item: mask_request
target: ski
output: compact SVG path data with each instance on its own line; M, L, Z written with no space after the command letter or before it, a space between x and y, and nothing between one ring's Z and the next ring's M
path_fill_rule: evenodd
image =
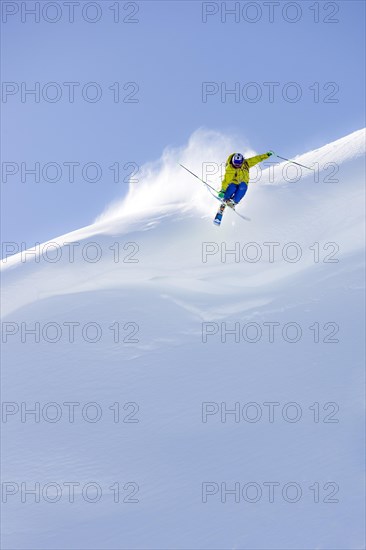
M221 223L223 215L224 212L226 207L226 203L222 202L219 208L213 221L214 224L219 226Z
M220 197L213 195L218 200L223 204L226 206L224 207L228 206L231 211L232 211L241 218L246 221L251 221L251 218L248 217L241 214L237 212L235 208L221 199ZM216 225L220 225L221 221L221 219L219 224ZM220 210L219 208L219 210L218 213ZM222 220L222 215L221 218ZM225 211L225 208L224 209Z

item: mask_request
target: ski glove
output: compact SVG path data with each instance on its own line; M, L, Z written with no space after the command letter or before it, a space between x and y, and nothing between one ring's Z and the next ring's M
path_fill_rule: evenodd
M270 156L275 155L275 152L273 151L269 151L266 153Z
M224 191L220 191L218 195L218 196L220 199L224 198L225 194L225 193Z

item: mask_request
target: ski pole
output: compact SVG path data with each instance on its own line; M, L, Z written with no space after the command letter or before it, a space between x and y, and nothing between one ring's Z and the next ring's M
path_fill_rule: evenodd
M276 154L277 157L283 160L285 160L289 162L293 163L302 167L310 170L315 170L312 168L310 168L306 166L292 160L284 157L282 157Z
M205 185L217 193L219 192L215 189L215 188L210 185L205 181L198 176L192 172L187 168L181 164L179 163L182 168L183 168L190 173L195 177L205 184Z

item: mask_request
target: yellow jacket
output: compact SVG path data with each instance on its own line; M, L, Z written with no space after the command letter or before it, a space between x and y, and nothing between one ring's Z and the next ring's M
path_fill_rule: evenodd
M236 168L232 165L231 161L234 154L231 154L228 158L226 162L226 167L225 174L224 178L222 182L222 191L225 191L230 183L238 184L242 182L249 183L249 169L265 159L269 158L269 154L265 153L265 154L255 156L244 160L244 162L241 168Z

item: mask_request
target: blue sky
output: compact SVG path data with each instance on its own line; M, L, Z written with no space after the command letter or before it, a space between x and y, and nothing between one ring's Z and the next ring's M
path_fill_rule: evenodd
M21 22L21 2L3 2L2 43L2 82L25 83L29 89L38 81L41 87L50 82L56 82L62 94L60 101L52 103L41 98L38 104L29 95L23 103L19 92L2 99L2 162L24 163L30 168L38 161L41 167L53 161L63 168L59 182L35 181L29 174L22 183L19 172L2 183L2 237L4 241L24 242L30 246L89 224L113 200L124 195L129 187L126 182L115 183L109 166L119 163L123 180L133 168L126 163L143 164L159 157L166 146L183 146L196 128L203 127L243 136L243 140L259 153L272 149L285 156L291 156L330 142L364 126L365 5L362 1L274 3L274 21L270 22L269 6L262 2L240 2L238 19L221 11L221 4L232 10L236 2L120 2L120 22L114 23L111 7L117 3L106 0L97 3L101 19L93 24L82 19L80 12L83 2L75 10L75 21L70 24L67 8L59 1L60 20L54 23L47 22L41 12L39 24L29 15ZM202 82L213 82L230 90L237 84L241 93L238 103L230 94L222 102L219 92L202 101ZM123 90L124 83L135 82L138 86L135 103L114 102L110 85L121 83L121 98L128 95L136 85ZM96 82L102 92L102 98L95 103L84 100L79 90L88 82ZM98 163L102 170L102 177L96 182L84 181L81 175L81 167L90 162ZM79 82L73 103L69 103L65 82ZM297 102L286 101L281 95L287 90L291 94L300 89L301 97ZM74 182L70 182L65 162L76 162ZM274 101L270 103L268 82L276 82ZM254 90L260 90L262 97L256 102L250 102ZM218 11L203 22L203 10ZM45 17L54 18L56 11L51 8ZM121 20L130 17L139 22L129 23ZM7 12L17 8L19 13L6 16ZM31 10L36 2L25 2ZM319 85L319 101L314 99ZM257 16L258 22L247 22ZM229 152L223 150L223 161ZM296 82L296 89L287 85ZM292 23L285 19L299 19ZM92 7L88 13L93 18Z

